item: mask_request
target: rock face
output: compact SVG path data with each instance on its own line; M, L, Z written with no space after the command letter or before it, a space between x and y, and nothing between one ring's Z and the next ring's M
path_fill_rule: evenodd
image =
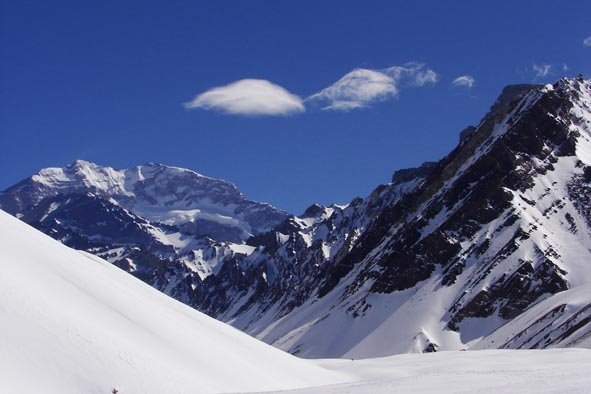
M183 189L164 172L162 176L126 175L127 183L119 181L115 170L105 169L96 191L81 186L75 198L47 191L48 182L54 190L64 183L62 175L53 176L51 182L24 181L0 195L2 207L62 241L99 254L175 298L281 348L305 357L359 357L480 347L536 347L584 345L591 331L588 309L591 297L591 83L580 78L558 80L553 86L519 85L507 87L478 126L463 130L459 145L440 161L396 172L390 184L380 185L367 198L357 198L345 206L310 206L302 216L289 216L266 205L227 203L236 200L235 188L216 186L216 197L206 197L191 186ZM188 214L206 199L234 210L210 212L225 216L211 221L212 230L198 222L210 216ZM215 230L229 218L238 221L237 232ZM172 179L187 177L203 183L201 176L183 174ZM96 216L82 220L78 212L91 212ZM83 240L73 223L85 229ZM77 163L62 172L76 172Z

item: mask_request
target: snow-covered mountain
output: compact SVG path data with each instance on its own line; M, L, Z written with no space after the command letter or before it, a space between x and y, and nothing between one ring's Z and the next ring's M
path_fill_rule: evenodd
M122 393L197 393L277 390L346 381L344 375L326 370L267 345L227 325L189 308L126 274L109 263L90 254L70 249L0 210L0 322L0 393L111 393L115 389Z
M153 223L180 227L184 232L200 238L208 237L223 241L241 241L254 234L269 230L286 217L286 213L266 204L249 201L233 184L220 180L207 177L190 170L151 163L133 168L117 170L78 160L64 168L46 168L2 193L1 203L4 210L19 214L42 202L61 197L43 213L49 215L43 220L52 219L48 216L58 209L64 196L81 195L105 200Z
M591 84L580 77L545 86L515 86L507 88L479 125L463 135L458 147L428 170L402 178L384 188L391 199L359 232L351 246L339 249L334 258L313 260L319 267L313 288L303 299L302 303L288 312L271 310L259 319L261 309L258 305L227 320L269 343L306 357L370 357L400 353L484 347L513 347L589 346L591 297L587 287L591 282L591 234L589 204L591 161ZM304 230L292 232L291 240L302 237ZM279 318L266 318L271 313Z
M538 348L558 346L591 346L591 292L591 83L580 78L558 80L554 85L515 85L507 87L478 126L462 130L459 145L442 160L395 173L390 183L377 187L367 198L356 198L348 205L312 206L301 216L288 216L275 210L279 224L245 231L253 236L219 239L202 238L184 227L174 203L166 205L173 197L150 200L137 191L129 201L124 197L138 177L126 176L127 182L96 181L109 196L82 188L70 199L59 193L42 195L32 178L0 194L1 206L55 238L104 257L182 302L224 321L284 350L306 357L361 357L470 348ZM245 222L236 211L223 215ZM111 220L116 222L120 232L112 230ZM77 210L96 215L83 216ZM120 241L109 240L115 233Z
M152 163L128 169L118 170L79 160L64 168L46 168L0 194L0 207L69 246L89 251L106 259L161 289L165 286L170 290L175 287L168 278L192 276L197 282L213 272L221 261L243 251L244 247L238 245L251 236L271 229L287 217L286 213L269 205L248 200L233 184L204 176L189 170Z

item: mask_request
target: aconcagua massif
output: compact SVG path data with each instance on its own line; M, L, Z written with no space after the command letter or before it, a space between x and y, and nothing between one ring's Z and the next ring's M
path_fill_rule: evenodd
M372 357L409 352L486 348L541 348L574 346L591 347L591 82L580 77L560 80L551 85L515 85L506 87L479 125L462 130L458 146L441 160L395 173L389 184L379 185L367 198L356 198L347 205L311 206L300 216L293 216L271 206L246 199L234 185L183 169L153 163L119 171L80 160L64 168L47 168L0 193L0 208L69 246L96 254L174 298L284 350L305 357Z

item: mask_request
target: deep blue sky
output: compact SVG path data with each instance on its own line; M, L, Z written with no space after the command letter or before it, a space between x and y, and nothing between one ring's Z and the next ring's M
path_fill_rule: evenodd
M234 182L249 198L265 201L297 214L311 203L346 203L357 195L366 196L377 184L389 181L393 170L440 158L456 145L460 129L478 122L507 83L550 82L562 75L591 75L591 47L582 44L591 34L591 1L440 2L345 1L138 1L0 1L0 190L47 166L63 166L79 158L119 168L151 161L190 168L204 174ZM311 108L304 113L286 117L238 117L200 109L188 110L181 105L207 89L245 78L266 79L304 98L325 88L355 68L382 69L412 61L421 62L437 72L440 81L421 88L401 89L397 97L358 110L339 112ZM477 80L472 88L451 86L451 80L466 73ZM533 64L552 66L546 77L536 77Z

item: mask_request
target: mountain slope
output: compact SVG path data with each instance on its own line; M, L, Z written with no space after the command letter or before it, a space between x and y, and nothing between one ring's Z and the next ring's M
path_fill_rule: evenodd
M0 369L2 373L0 388L1 392L110 393L115 387L122 393L179 393L245 391L279 389L328 383L341 379L340 375L332 373L266 345L224 324L182 305L121 271L107 262L91 255L69 249L0 210L0 263L2 271L0 278Z
M476 129L463 138L458 147L438 163L417 187L382 210L362 234L346 256L332 264L316 296L256 334L269 343L306 357L366 357L402 353L469 348L505 324L515 330L519 327L510 322L534 304L570 288L574 289L591 284L591 235L588 205L591 141L591 89L589 81L564 79L553 85L523 89L504 103L502 97ZM573 338L588 336L591 326L584 313L577 326L568 332L572 341L548 342L543 347L570 343L585 344ZM566 301L574 306L564 310L572 313L582 301ZM341 334L337 337L327 334L336 330Z
M238 266L250 273L247 285L223 278L225 271L210 279L216 289L224 288L224 298L217 292L196 301L193 305L287 351L306 357L370 357L400 353L469 348L527 310L532 305L562 291L590 283L590 224L588 179L591 98L589 81L564 79L549 86L519 85L506 88L481 124L464 132L457 148L439 162L394 175L392 184L381 186L365 200L355 200L347 207L312 207L303 217L291 219L271 232L247 241L258 249ZM571 335L584 336L591 328L584 320Z

